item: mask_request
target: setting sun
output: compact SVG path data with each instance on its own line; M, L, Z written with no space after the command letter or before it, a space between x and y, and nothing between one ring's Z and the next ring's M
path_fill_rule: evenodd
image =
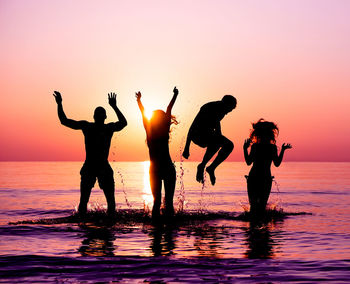
M152 118L153 112L153 111L149 109L145 109L145 115L148 120L150 120Z

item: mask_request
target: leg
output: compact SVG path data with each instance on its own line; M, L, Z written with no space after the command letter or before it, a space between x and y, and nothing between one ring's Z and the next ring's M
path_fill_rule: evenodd
M115 213L115 209L116 205L115 200L115 192L114 173L112 169L109 164L107 164L100 170L98 178L99 185L100 187L103 191L106 198L107 204L107 211L108 215L113 216Z
M80 192L80 201L78 209L79 214L82 216L86 215L87 210L87 206L89 199L91 193L92 187L89 187L81 185Z
M216 180L215 174L215 170L229 155L232 151L234 147L233 143L230 140L223 136L222 136L217 140L219 141L218 145L222 147L221 148L218 154L210 166L208 166L206 170L209 174L212 185L214 185Z
M161 193L162 181L157 173L153 168L152 170L152 166L151 164L150 171L150 184L154 201L153 203L152 214L152 218L155 219L159 218L160 214L161 198Z
M259 212L263 215L266 210L266 208L269 197L271 191L272 183L272 178L270 177L265 177L263 180L262 184L261 182L261 191L259 201Z
M103 190L106 198L107 204L107 211L108 215L112 216L114 215L116 211L115 210L116 205L115 200L115 188L113 187L109 187L111 188L104 188Z
M173 199L174 195L175 188L176 182L176 171L173 165L169 168L169 169L165 174L166 178L164 179L165 197L165 201L166 215L170 217L174 215Z
M187 136L186 142L182 156L186 159L188 159L190 154L189 152L190 148L190 144L192 140L191 135L192 137L191 133L191 129L190 129Z
M255 218L257 217L258 199L257 192L258 188L258 184L255 178L251 176L248 176L247 183L247 188L249 201L250 207L250 214L251 218Z
M206 165L214 155L219 149L220 146L218 144L214 143L212 143L208 144L208 145L202 161L197 167L197 171L196 180L201 183L205 182L204 181L204 170Z
M80 201L78 209L79 214L83 216L86 214L87 210L87 206L90 196L92 188L93 188L96 181L96 177L93 172L90 171L88 167L84 164L80 172L81 176L80 191Z

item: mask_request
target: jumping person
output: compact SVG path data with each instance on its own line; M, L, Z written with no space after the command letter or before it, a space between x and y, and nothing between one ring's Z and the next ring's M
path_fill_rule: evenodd
M178 124L177 122L171 114L172 108L176 100L178 93L178 89L175 87L173 91L173 96L167 108L166 112L159 110L154 110L152 116L149 120L145 114L145 110L141 100L141 93L137 91L136 95L137 103L142 115L143 125L146 131L147 143L149 149L150 165L150 184L154 201L152 211L152 219L156 220L160 217L161 195L162 181L164 181L165 197L165 212L168 218L174 214L173 200L176 181L176 171L169 152L169 139L170 127L172 123Z
M202 161L197 167L196 181L203 183L204 181L204 170L207 164L217 151L218 153L211 165L206 168L206 170L210 177L211 184L214 185L216 181L215 170L229 155L232 151L234 147L233 143L229 139L222 135L220 122L224 117L228 113L235 109L237 103L236 98L231 95L225 95L221 101L210 102L202 106L199 112L195 118L189 130L184 150L182 156L187 159L189 158L190 143L192 142L203 148L207 148Z
M278 135L279 129L275 123L261 119L257 122L252 124L253 128L250 134L250 138L245 140L243 148L244 148L244 155L247 165L251 165L253 163L252 167L247 178L247 187L250 206L250 213L253 218L259 218L263 216L266 208L267 203L271 190L272 182L273 178L271 174L271 163L273 162L277 168L281 163L286 149L291 149L292 145L283 143L279 156L278 153L276 143L276 136ZM248 149L251 145L250 153L248 153Z
M113 171L108 162L108 158L111 141L114 132L120 131L128 124L124 116L116 105L116 94L112 93L108 94L109 105L113 108L117 116L118 120L117 122L105 124L106 112L103 107L97 107L94 112L94 123L86 121L78 121L67 118L63 110L61 94L55 90L54 95L58 108L58 116L62 125L77 130L82 130L85 140L85 144L86 158L83 166L80 172L81 176L80 191L80 201L78 211L81 216L85 215L87 211L87 203L88 203L92 188L93 188L97 179L100 187L104 192L107 201L108 207L107 211L109 215L114 215L115 211L115 186L114 182Z

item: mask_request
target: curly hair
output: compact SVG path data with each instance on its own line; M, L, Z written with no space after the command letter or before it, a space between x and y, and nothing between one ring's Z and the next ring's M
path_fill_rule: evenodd
M253 129L252 129L250 134L250 138L253 142L254 143L259 143L263 141L267 141L272 144L276 144L276 137L278 136L279 132L278 126L274 123L272 122L266 121L262 118L255 123L252 123L252 125Z

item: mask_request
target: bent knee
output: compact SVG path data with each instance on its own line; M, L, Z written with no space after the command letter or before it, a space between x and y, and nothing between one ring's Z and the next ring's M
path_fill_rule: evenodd
M233 142L228 139L225 136L222 143L222 147L226 149L231 152L233 150L234 146Z

